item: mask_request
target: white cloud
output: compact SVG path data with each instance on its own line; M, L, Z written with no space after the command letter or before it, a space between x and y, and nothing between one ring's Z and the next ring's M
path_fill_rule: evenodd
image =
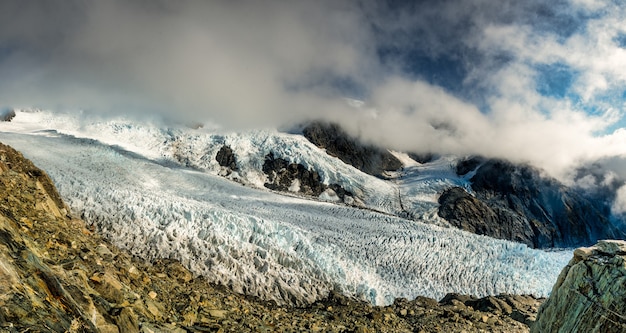
M617 196L613 203L612 210L614 214L622 214L626 213L626 186L623 186L619 188L617 192Z
M377 1L268 1L156 2L128 1L39 3L8 0L0 3L0 104L127 113L133 111L162 112L175 116L207 117L228 126L274 126L318 117L336 120L364 138L404 150L480 154L530 162L561 178L578 164L611 156L625 156L625 130L605 131L625 113L620 94L626 89L626 52L615 40L626 31L623 6L588 0L556 1L548 5L543 1L457 1L423 4L416 1L399 10ZM463 73L451 77L459 91L438 85L425 74L408 72L414 52L427 59L457 62ZM564 88L566 96L545 96L536 89L542 74L537 65L549 65L560 64L573 73L571 86ZM343 97L357 97L366 103L358 108L350 107ZM379 57L380 49L391 50L389 59ZM363 96L348 95L353 89Z
M607 4L606 5L606 1L602 0L570 0L573 5L580 7L586 9L584 10L594 11L605 8Z
M146 109L162 107L182 113L208 114L226 123L241 124L275 123L289 115L311 112L318 92L314 90L332 76L357 78L370 66L362 48L366 47L358 16L348 7L327 2L316 4L304 2L286 6L277 1L232 3L227 1L159 3L110 1L81 4L78 8L64 3L62 17L84 16L76 28L70 29L62 25L56 26L58 46L38 41L47 22L35 28L14 32L14 40L29 40L30 33L38 36L23 52L43 55L41 59L22 58L20 53L4 61L0 70L14 72L10 80L3 80L0 98L10 104L34 103L51 104L80 108L99 108L104 110L123 106L127 112L135 106ZM24 19L42 16L43 8L15 8L16 13L23 13ZM321 98L319 107L325 107Z

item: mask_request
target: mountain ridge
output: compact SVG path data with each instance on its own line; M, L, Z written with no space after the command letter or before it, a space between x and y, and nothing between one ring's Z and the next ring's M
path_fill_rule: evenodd
M612 224L610 206L600 198L587 198L576 189L566 186L555 179L541 174L540 170L525 164L515 164L502 159L478 157L471 157L458 160L456 167L456 175L463 176L473 173L469 179L472 193L467 192L460 187L452 186L440 193L438 215L460 229L497 238L510 240L523 243L535 248L558 248L590 245L603 238L618 239L626 237L626 230L622 230ZM305 138L324 150L330 155L338 157L344 162L373 175L382 176L383 172L396 170L402 168L402 163L394 157L393 163L387 156L392 155L384 149L371 145L360 144L357 138L352 137L336 124L317 121L307 124L302 131ZM403 204L402 210L406 212L405 216L415 216L417 212L406 209ZM431 159L410 154L426 163ZM370 160L371 164L362 162Z

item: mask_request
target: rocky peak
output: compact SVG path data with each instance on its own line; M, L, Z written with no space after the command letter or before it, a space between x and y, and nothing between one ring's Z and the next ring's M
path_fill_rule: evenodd
M609 218L610 212L605 201L586 197L574 189L566 187L555 179L543 176L540 171L528 165L518 165L504 160L476 158L462 160L457 166L457 174L462 175L475 171L470 180L473 194L465 193L463 189L451 189L444 192L439 200L440 206L439 215L454 225L466 230L494 237L521 242L533 247L568 247L592 244L601 238L624 238L626 233L613 225Z
M15 111L14 109L6 108L4 109L0 109L0 121L10 122L16 115Z
M392 171L400 169L403 166L401 162L387 150L371 145L361 143L358 139L351 136L346 132L337 124L318 121L312 122L305 126L302 132L307 139L318 147L325 149L328 154L341 159L344 163L349 164L366 173L379 177L383 177L384 171Z
M549 298L541 307L537 316L537 321L532 327L531 332L586 332L590 333L621 332L626 332L626 241L610 240L599 241L594 247L576 249L574 253L574 257L562 271L553 289Z

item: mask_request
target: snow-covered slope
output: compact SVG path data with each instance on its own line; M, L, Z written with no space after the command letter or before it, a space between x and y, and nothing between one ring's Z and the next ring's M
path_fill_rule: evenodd
M367 299L377 304L387 304L397 297L413 298L421 294L438 298L451 291L481 296L503 292L547 295L559 272L571 256L571 252L545 252L530 249L523 245L402 219L366 210L285 196L244 186L214 175L218 169L213 159L217 150L225 143L248 158L241 176L254 183L254 166L259 166L266 151L272 150L290 157L294 162L313 163L329 182L339 182L350 190L361 188L370 206L389 212L398 209L398 187L361 173L336 161L298 137L269 131L244 134L215 134L183 128L172 130L130 123L110 122L83 124L52 115L46 121L43 114L18 114L13 123L0 124L0 141L13 146L50 174L70 207L117 244L144 258L166 257L179 259L194 272L243 292L282 302L303 303L319 299L332 288ZM400 190L416 198L414 202L432 200L430 193L450 180L434 169L430 174L421 169L423 189L413 193L410 184L400 182ZM178 154L186 154L195 170L180 166L172 156L174 148Z
M338 184L361 199L364 205L371 209L396 215L401 212L397 190L394 185L360 171L327 154L300 135L289 134L271 130L260 130L241 133L223 133L213 128L192 129L185 126L162 127L155 123L138 123L127 119L107 120L97 120L79 117L74 114L60 114L47 111L25 112L18 111L16 116L11 123L0 124L0 130L27 133L50 131L82 138L91 138L108 145L114 145L151 159L175 164L200 170L217 175L221 168L214 157L223 145L230 146L237 158L239 171L229 177L259 188L264 188L266 177L262 170L266 155L271 152L277 157L285 159L292 163L298 163L318 172L324 184Z
M457 161L456 157L450 156L442 156L428 163L422 164L409 160L396 153L406 165L402 171L390 173L394 182L398 187L398 196L402 209L410 213L413 219L433 224L444 226L449 226L448 222L438 216L437 211L439 206L438 199L442 192L447 189L453 187L462 187L471 193L472 191L469 180L473 174L458 176L454 169Z

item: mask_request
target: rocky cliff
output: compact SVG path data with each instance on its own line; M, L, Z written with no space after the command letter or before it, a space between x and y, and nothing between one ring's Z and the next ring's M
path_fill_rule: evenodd
M265 156L265 161L262 170L267 176L268 182L264 184L265 187L275 191L299 193L306 196L319 197L327 201L342 202L348 204L355 204L353 194L337 184L332 184L328 185L324 184L318 172L314 170L307 169L304 165L296 163L292 163L282 158L277 157L271 152Z
M375 307L365 302L332 293L324 300L303 308L279 307L273 303L236 294L224 287L209 284L200 277L194 276L177 261L164 259L148 263L128 255L97 235L82 221L71 216L48 176L12 148L0 144L0 332L267 332L271 331L292 332L300 331L321 332L477 332L481 331L504 332L527 332L541 301L530 296L504 295L479 299L469 296L449 295L441 301L420 297L412 301L400 299L388 307Z
M362 171L369 174L380 177L384 176L384 171L393 171L401 168L402 164L398 159L386 150L372 145L364 144L344 131L339 125L330 123L320 122L313 122L304 127L303 134L307 139L317 146L326 150L327 153L340 159L345 163L349 164Z
M562 333L578 332L595 333L626 332L626 241L599 241L595 246L588 248L579 248L574 253L574 257L561 273L551 293L550 297L541 307L537 316L537 321L532 327L532 332L543 333L549 332Z
M626 237L626 230L617 229L611 222L610 199L598 196L594 197L589 193L583 194L580 190L565 186L557 180L544 175L541 171L524 164L516 164L500 159L488 159L480 157L471 157L459 162L456 168L457 174L461 176L471 174L472 195L461 188L451 188L442 193L439 199L439 215L453 225L464 230L497 238L510 240L526 244L535 248L570 247L591 245L600 239L620 239ZM399 169L403 164L385 149L361 143L336 124L320 122L311 122L303 128L302 133L307 139L333 156L369 174L384 177L385 171ZM429 154L421 155L411 154L410 156L421 163L426 162L433 156Z
M609 218L610 210L607 202L587 198L574 189L565 186L554 179L540 175L540 171L526 165L518 165L502 160L473 158L458 163L457 171L460 176L474 171L476 173L470 178L473 196L458 187L445 191L439 199L440 206L439 215L461 229L498 238L513 240L537 248L554 247L570 247L593 244L599 239L608 238L618 239L626 237L626 233L612 225Z

